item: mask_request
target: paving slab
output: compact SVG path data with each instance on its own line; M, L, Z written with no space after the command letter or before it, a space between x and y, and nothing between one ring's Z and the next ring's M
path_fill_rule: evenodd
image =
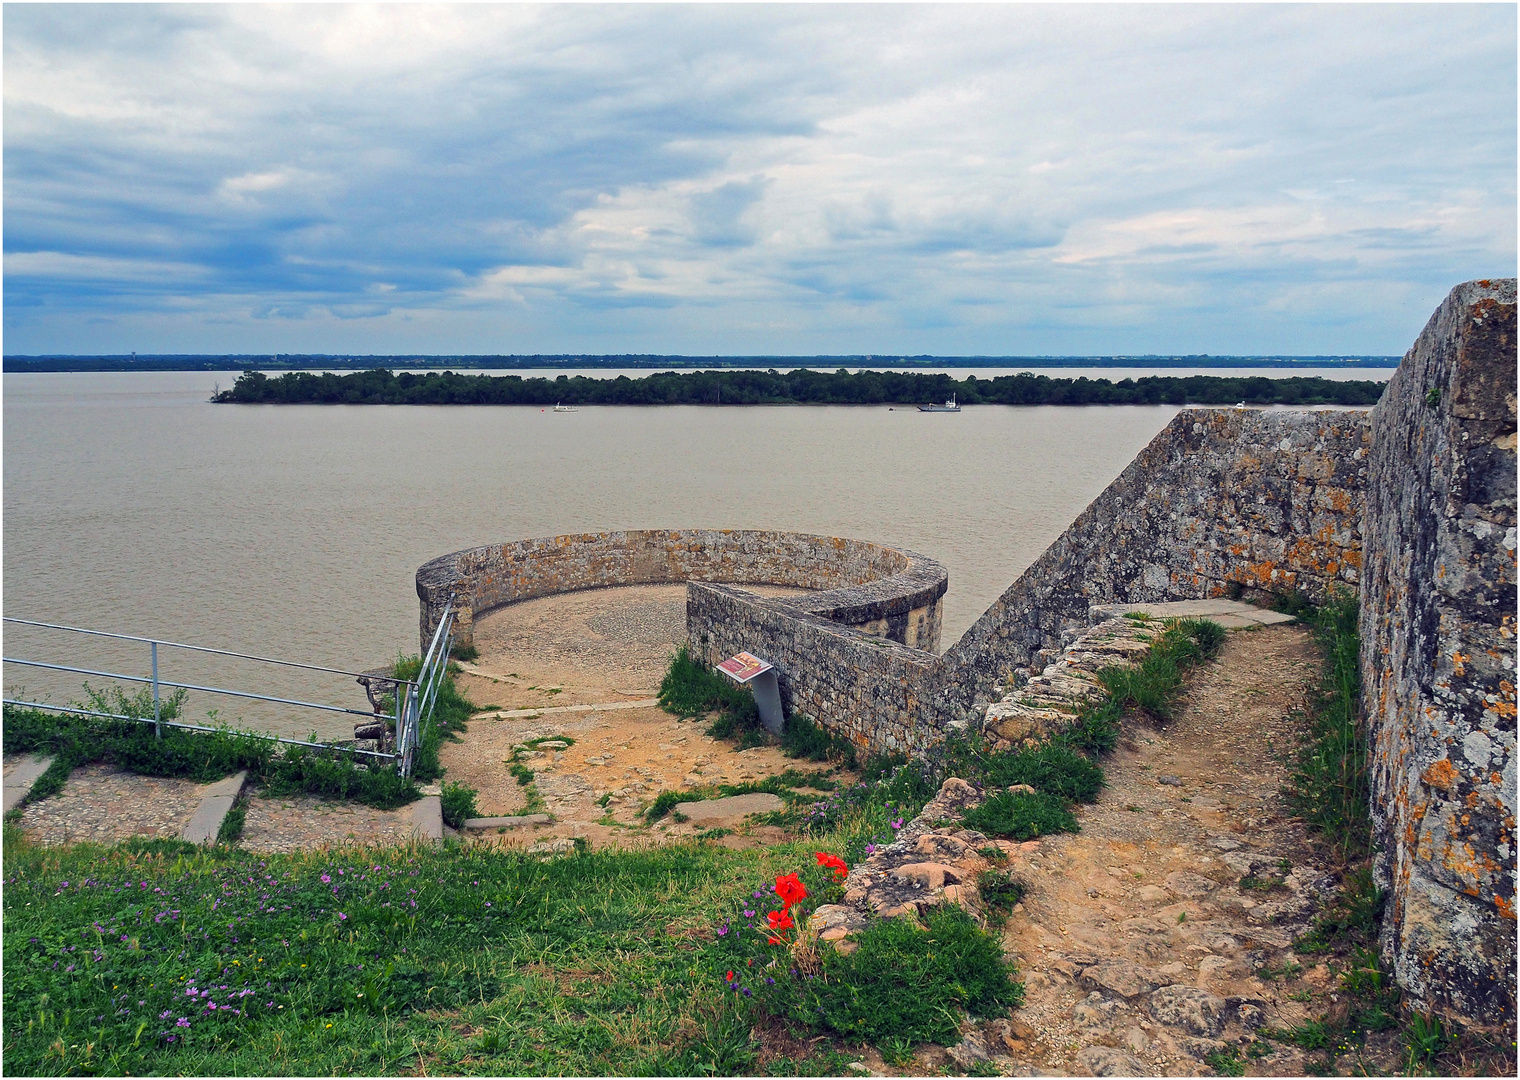
M1089 620L1095 624L1114 617L1132 613L1142 613L1157 619L1178 618L1207 618L1229 629L1238 629L1285 624L1295 622L1295 617L1238 601L1216 598L1159 603L1095 604L1089 608Z
M418 839L436 844L441 843L443 836L443 821L440 796L430 795L424 797L413 804L412 817L414 836Z
M242 792L248 775L245 770L205 787L200 803L185 826L181 837L184 841L195 844L206 844L215 843L225 818Z
M681 814L693 824L711 827L716 825L738 823L745 817L755 814L781 810L785 804L778 796L768 793L750 793L709 800L679 803L671 808L671 812Z
M466 819L462 827L467 830L484 830L494 828L505 828L549 824L554 820L550 814L533 814L527 815L492 817Z
M50 756L28 756L20 761L4 776L3 787L3 812L8 813L27 796L38 778L51 766L54 759Z

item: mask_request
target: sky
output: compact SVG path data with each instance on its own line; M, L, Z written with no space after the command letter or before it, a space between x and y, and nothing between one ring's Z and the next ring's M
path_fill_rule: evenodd
M1453 284L1516 273L1517 33L1515 5L945 5L157 6L4 5L4 353L181 352L1121 355L1402 354Z

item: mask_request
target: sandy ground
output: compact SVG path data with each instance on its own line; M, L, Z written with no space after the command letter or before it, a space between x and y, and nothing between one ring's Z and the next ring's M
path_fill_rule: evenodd
M551 837L584 836L594 845L641 846L696 834L698 826L665 821L651 829L642 824L639 811L661 791L757 780L800 765L769 746L742 751L703 735L704 722L682 722L654 707L558 711L573 705L622 705L655 697L673 650L685 637L685 586L627 586L546 597L491 612L476 623L475 642L479 655L459 681L461 692L482 707L543 710L535 717L473 720L462 742L446 744L441 756L449 779L475 787L481 816L505 816L529 811L528 792L508 770L514 748L541 737L575 741L571 747L522 752L519 763L534 772L533 785L557 820L553 826L471 834L476 841L514 845L539 842ZM780 831L723 821L736 832L722 841L735 846L780 840ZM750 586L762 595L793 595L799 590Z

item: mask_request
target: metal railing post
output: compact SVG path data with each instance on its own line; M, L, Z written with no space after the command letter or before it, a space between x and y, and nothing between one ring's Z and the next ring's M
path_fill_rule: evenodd
M161 724L160 696L157 641L150 643L152 674L152 690L154 710L155 737L161 739L162 735Z

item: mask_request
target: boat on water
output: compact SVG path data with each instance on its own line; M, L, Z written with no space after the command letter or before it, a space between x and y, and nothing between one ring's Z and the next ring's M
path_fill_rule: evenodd
M954 394L942 404L918 405L919 412L938 413L957 413L961 411L961 407L957 403Z
M579 411L575 406L568 406L558 403L556 404L553 411L557 413L571 413Z

